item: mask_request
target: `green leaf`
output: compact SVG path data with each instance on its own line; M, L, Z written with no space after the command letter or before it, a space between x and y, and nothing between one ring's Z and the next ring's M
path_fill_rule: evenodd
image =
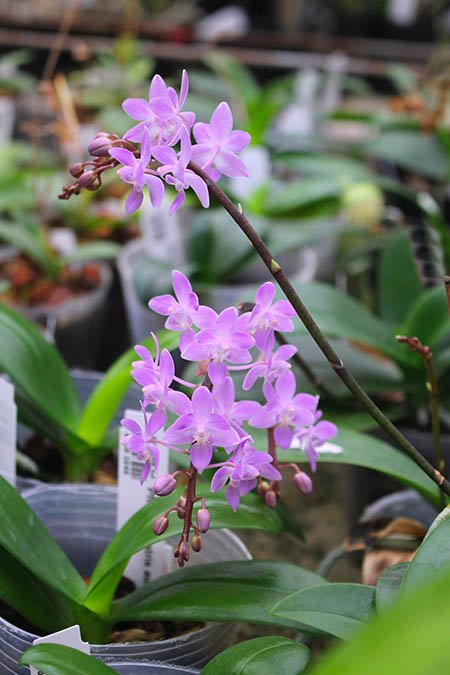
M444 286L433 288L423 292L417 299L412 306L406 317L402 330L407 336L411 337L416 336L426 345L433 349L436 344L441 338L450 333L450 319L448 313L448 308Z
M69 372L58 351L45 340L37 328L29 321L8 307L0 304L0 369L10 377L18 393L35 413L49 421L48 437L53 438L52 430L56 434L57 430L73 431L77 423L81 408L77 393ZM60 440L60 434L56 437Z
M421 587L421 586L434 578L443 569L450 566L450 512L447 508L443 513L438 515L439 523L434 528L432 523L430 531L416 552L414 557L410 563L404 577L401 587L402 594Z
M375 596L375 600L377 612L379 613L385 610L394 604L400 592L400 587L406 571L408 567L408 563L398 563L387 568L380 576L376 585Z
M68 599L78 601L84 597L86 590L86 585L70 561L29 506L7 481L0 477L0 521L2 525L0 529L0 545L27 570L37 578L59 594Z
M163 535L157 536L153 534L151 525L157 517L176 504L181 493L179 489L170 499L158 498L152 501L141 509L127 522L115 536L101 557L92 575L86 605L94 611L104 611L104 607L109 607L117 584L130 557L135 553L161 540L181 533L183 523L172 514L171 521L168 529ZM207 503L211 516L212 524L215 529L232 528L262 529L271 532L279 532L281 528L281 519L275 511L268 509L258 496L250 493L242 500L238 510L235 514L222 496L209 495Z
M118 672L104 664L95 658L70 647L57 644L42 644L31 647L22 654L19 663L23 666L28 665L48 675L109 675L118 674Z
M217 656L202 669L201 675L260 675L264 673L271 673L279 675L298 675L303 672L309 661L309 651L306 646L284 637L271 636L257 638L232 646Z
M379 272L378 294L379 298L379 310L382 318L392 325L397 326L403 321L408 311L423 290L412 252L408 235L404 230L396 233L389 239L381 257Z
M337 182L320 177L310 177L295 181L277 190L274 189L269 192L265 206L265 212L269 215L278 215L293 212L323 203L336 203L340 196L341 189Z
M443 675L449 672L448 663L448 627L450 623L450 570L448 567L429 583L422 586L414 593L404 597L388 611L373 621L350 642L334 650L311 671L310 675L361 675L365 673L372 675L398 675L402 673L409 675Z
M247 561L231 561L188 567L160 578L113 604L112 615L115 620L168 620L191 620L228 622L241 621L256 623L274 624L299 628L297 621L271 616L270 611L274 603L302 588L320 585L327 586L328 582L315 574L292 564L277 562Z
M328 336L356 341L373 347L400 363L406 360L404 352L396 342L393 332L390 326L371 313L362 305L342 292L326 284L317 282L299 283L293 282L295 289L323 332ZM296 321L294 334L307 335L306 329L300 321ZM277 297L285 297L280 290Z
M325 153L307 154L296 152L287 152L276 155L275 160L280 161L289 168L298 172L303 175L324 175L332 178L342 185L346 183L355 182L369 181L374 178L374 174L365 163L348 157Z
M92 446L97 446L101 444L120 403L133 380L130 374L132 362L137 359L135 349L131 348L116 360L110 367L92 393L82 413L76 432ZM170 331L161 331L157 335L161 349L173 350L178 345L179 335ZM142 341L142 344L147 347L154 356L155 348L153 338ZM135 402L138 406L138 396Z
M415 131L401 130L385 130L366 145L366 151L370 154L383 159L389 160L415 174L422 175L433 180L442 181L446 179L450 168L450 162L438 140L432 135Z
M75 616L68 602L59 594L34 576L9 553L4 548L0 547L0 597L31 623L48 633L54 632L75 623Z
M347 464L360 466L378 471L387 475L403 484L413 488L423 495L433 505L439 505L439 489L431 479L406 455L392 446L374 437L348 429L340 428L338 435L332 442L337 444L343 448L342 453L321 453L317 462ZM298 450L292 449L284 451L281 458L283 462L291 462L304 463L308 462L305 455ZM262 435L257 438L262 440Z
M115 259L120 251L121 249L120 245L111 241L97 241L78 245L69 255L67 255L62 260L62 264L78 263L82 263L87 261L105 259Z
M373 587L359 584L339 583L331 583L301 590L286 598L274 606L271 613L278 617L305 624L339 638L350 639L356 631L366 623L375 609L375 591Z

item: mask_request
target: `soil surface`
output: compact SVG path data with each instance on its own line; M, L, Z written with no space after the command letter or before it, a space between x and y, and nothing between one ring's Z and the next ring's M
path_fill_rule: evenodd
M13 305L18 304L31 306L44 305L53 306L71 298L84 294L97 287L100 281L100 274L98 266L94 263L89 263L79 266L67 267L61 271L55 279L50 278L31 260L25 256L20 255L9 260L0 262L0 281L7 281L10 287L0 294L0 301Z

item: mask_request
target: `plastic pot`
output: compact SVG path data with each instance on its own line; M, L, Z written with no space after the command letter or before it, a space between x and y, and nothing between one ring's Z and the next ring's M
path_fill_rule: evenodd
M156 662L112 661L107 663L107 665L117 671L121 675L197 675L200 671L182 666L178 666L171 664L165 664Z
M71 369L70 373L76 388L82 405L84 406L97 385L103 379L103 373L93 371L78 369ZM115 415L110 426L110 430L118 428L121 420L125 415L126 409L138 409L141 390L135 383L131 383L129 388L126 392L117 408ZM25 490L42 484L41 480L30 478L25 478L18 476L16 480L16 487L21 493ZM28 440L32 435L32 431L24 425L19 423L17 430L17 439L19 447L24 448Z
M419 494L413 490L403 490L391 494L381 498L372 503L364 510L360 519L363 522L375 518L383 516L390 518L406 517L418 521L428 528L438 514L437 510Z
M164 327L165 318L154 313L145 305L141 301L138 296L134 287L133 278L133 267L135 262L145 251L143 242L140 238L125 245L122 249L117 261L118 268L121 282L129 333L133 343L138 343L144 338L149 336L151 332L156 332Z
M115 487L88 485L42 485L24 492L24 497L72 561L82 575L89 576L103 551L115 533L117 491ZM170 639L153 642L115 643L104 645L91 645L91 654L106 662L120 659L153 660L180 665L200 667L233 643L238 630L237 624L220 624L209 623L195 632ZM201 553L192 557L189 565L229 560L247 560L251 558L247 549L238 537L228 530L217 531L211 530L204 539L204 547ZM17 662L22 652L29 647L37 636L21 629L0 618L0 675L26 673L26 669L18 670Z
M269 280L270 275L264 264L258 260L258 264L236 277L236 283L224 284L208 287L201 295L201 300L213 308L217 313L228 307L235 305L238 301L247 296L249 287ZM291 279L300 282L312 281L316 275L319 264L319 257L317 251L309 247L298 249L279 257L280 264Z

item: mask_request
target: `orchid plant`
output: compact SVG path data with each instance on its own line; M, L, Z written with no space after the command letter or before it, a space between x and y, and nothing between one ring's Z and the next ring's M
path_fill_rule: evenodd
M173 214L183 204L187 189L193 191L204 208L208 208L211 195L220 203L247 237L290 302L272 303L274 288L273 284L263 285L258 291L255 305L251 312L228 308L218 315L209 307L201 307L186 278L174 273L175 298L163 295L150 303L154 310L169 317L166 326L181 332L180 346L183 359L203 362L204 382L194 389L191 399L182 393L172 391L170 386L175 377L172 363L167 353L161 354L156 362L141 351L141 362L135 365L134 372L144 390L143 408L146 426L142 430L129 421L124 423L129 432L129 446L149 464L157 462L159 442L155 442L155 434L161 431L163 443L180 451L190 444L187 495L175 508L184 519L185 525L182 538L176 551L181 565L187 560L192 508L195 499L195 477L210 465L214 450L219 446L226 450L225 460L214 462L213 490L228 484L227 497L233 508L237 507L240 495L260 481L263 494L269 506L276 504L279 478L276 446L287 449L294 439L309 452L314 462L317 447L337 432L331 424L318 421L317 398L295 393L295 379L288 366L291 347L274 353L273 329L289 330L292 317L297 314L337 375L373 418L445 494L450 495L450 484L391 423L346 368L339 355L323 334L284 272L239 206L235 206L215 182L223 177L247 176L247 169L237 154L248 146L251 136L233 128L233 116L227 102L220 102L208 123L196 122L192 112L182 110L188 91L188 74L183 70L179 94L158 75L152 78L148 99L125 99L123 109L137 123L121 137L101 131L88 147L93 160L73 165L70 170L77 182L65 187L60 197L66 199L86 188L94 191L100 186L104 171L116 168L120 179L132 186L125 205L127 213L137 211L147 191L153 206L160 206L167 186L176 191L168 213ZM251 389L256 379L263 378L264 404L260 407L234 402L233 382L228 376L232 369L249 365L244 387ZM254 428L267 427L268 453L256 456L251 434L242 426L243 422ZM175 484L175 476L169 476L155 487L160 494L169 493ZM204 516L194 529L194 537L209 524L205 507ZM179 418L165 430L167 407ZM156 531L164 531L168 523L167 514L154 525ZM299 488L310 489L309 481L296 471ZM255 347L259 352L258 361L252 361L250 351ZM151 419L146 416L149 405L153 411Z
M241 497L257 487L268 506L275 507L279 496L280 466L283 461L276 451L289 449L294 443L304 451L314 472L321 448L340 449L325 443L338 433L334 424L321 420L322 414L318 409L319 397L304 393L296 393L297 385L290 361L297 350L293 345L285 344L275 349L275 332L292 332L294 311L288 300L274 300L275 285L268 281L259 288L251 311L229 307L218 314L210 307L200 304L187 277L178 271L173 271L174 295L155 296L149 303L150 309L167 317L165 328L180 333L179 346L183 360L198 362L198 374L204 375L201 385L176 377L174 362L169 350L156 348L156 359L143 346L135 347L140 359L133 363L132 376L142 389L143 426L131 418L121 421L126 431L123 442L144 464L141 476L142 483L158 465L161 446L189 456L189 467L158 478L153 487L155 494L163 496L173 493L180 473L188 480L185 496L154 522L154 534L162 534L167 528L171 511L184 519L183 535L174 553L182 567L189 558L189 534L194 530L191 546L196 551L201 549L201 533L208 531L210 520L205 498L196 494L197 475L209 469L214 470L210 488L214 493L226 486L226 499L235 512ZM232 374L237 371L247 371L241 388L248 393L262 380L263 405L254 400L237 400ZM294 483L301 492L308 494L313 490L311 478L294 463L286 462L294 472ZM258 450L250 432L252 428L265 429L267 434L267 452ZM202 502L194 524L191 519L195 502ZM191 397L173 388L177 383L192 391ZM175 413L176 419L166 428L168 413ZM215 456L217 448L224 448L225 456Z

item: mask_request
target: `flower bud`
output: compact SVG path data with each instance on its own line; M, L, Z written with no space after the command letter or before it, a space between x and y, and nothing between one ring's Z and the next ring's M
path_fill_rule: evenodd
M168 474L159 477L155 482L153 486L153 491L156 495L161 496L166 496L172 493L176 486L176 481L172 474Z
M183 541L179 546L178 548L179 552L179 558L184 561L186 562L190 559L189 547L187 543Z
M210 527L210 523L211 519L209 511L205 508L200 508L196 514L196 521L198 529L200 533L206 533Z
M299 471L301 472L296 473L294 477L294 482L296 487L302 494L307 495L311 494L313 490L313 484L311 479L305 472Z
M78 178L83 174L84 170L84 164L79 162L73 164L69 167L69 171L72 176L76 178Z
M186 500L185 496L181 496L177 502L177 514L180 519L184 519L184 511L186 504Z
M169 519L165 516L159 516L155 521L153 524L152 529L154 534L158 536L163 534L167 529L169 524Z
M79 185L84 188L90 190L96 190L99 185L99 180L97 174L92 171L87 171L82 174L79 179Z
M202 538L197 534L192 537L191 544L192 550L197 553L201 551L202 547Z
M269 490L265 495L265 499L266 505L270 508L275 508L277 503L277 496L274 490Z
M261 498L264 499L266 494L270 488L270 486L268 482L263 480L258 483L258 492Z
M109 135L104 132L100 132L88 145L88 150L89 154L95 157L103 157L108 155L109 151L112 147L112 140Z

